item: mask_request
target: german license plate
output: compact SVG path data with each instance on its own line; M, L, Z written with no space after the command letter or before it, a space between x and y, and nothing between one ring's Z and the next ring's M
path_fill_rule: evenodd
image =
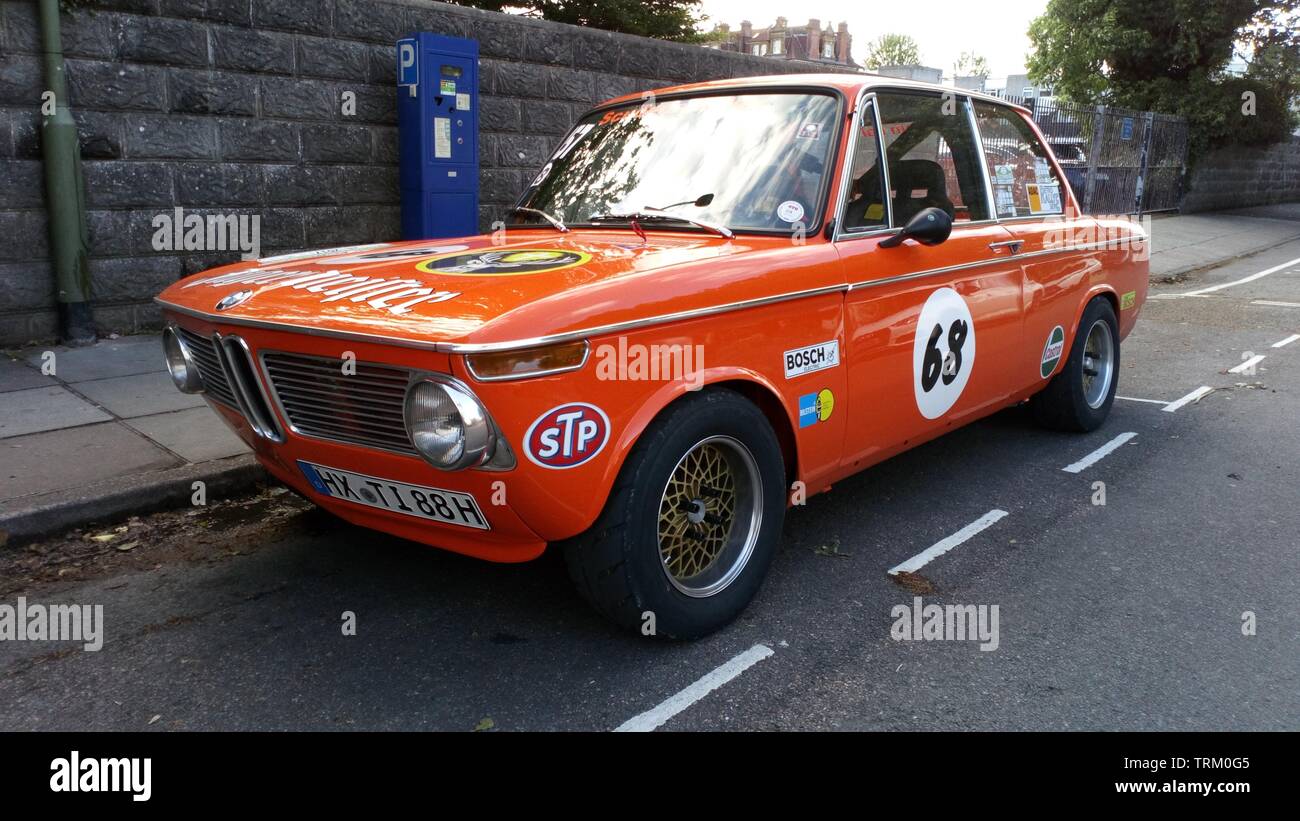
M316 491L322 494L359 504L415 517L484 530L491 529L474 497L468 494L436 488L408 484L298 460L298 464L304 475Z

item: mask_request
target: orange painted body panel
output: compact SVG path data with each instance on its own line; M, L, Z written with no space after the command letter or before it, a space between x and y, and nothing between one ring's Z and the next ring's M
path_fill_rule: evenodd
M949 240L937 246L876 247L885 235L834 241L821 232L795 245L788 236L739 235L731 240L705 232L649 231L645 239L620 228L558 232L546 227L511 229L503 244L489 236L397 243L313 257L239 263L189 277L169 287L159 298L168 321L201 335L237 334L255 357L268 350L340 358L350 351L357 361L452 375L472 389L517 457L513 469L439 471L420 458L296 434L277 407L284 442L260 438L236 411L210 401L276 477L334 513L358 524L493 561L523 561L537 556L547 544L579 534L595 521L632 446L663 408L698 384L733 384L761 403L784 445L792 481L803 481L811 495L855 471L1031 395L1047 383L1038 371L1044 341L1056 325L1063 326L1068 351L1083 307L1094 294L1133 295L1133 306L1117 311L1122 337L1130 331L1146 293L1146 264L1129 249L1055 250L1046 245L1049 226L1037 221L956 225ZM950 409L931 419L921 413L915 391L918 319L936 290L955 290L970 308L977 343L967 382ZM317 493L298 465L300 460L403 483L471 494L491 526L485 531L383 511ZM550 469L526 455L525 437L546 412L574 401L597 406L608 419L609 441L589 460L569 469ZM516 381L479 381L467 367L465 353L575 335L588 341L592 354L580 369ZM694 380L605 378L612 353L635 346L702 346ZM473 252L538 252L573 261L553 271L488 273L456 269L456 257ZM787 378L785 352L836 342L839 365ZM804 80L839 89L851 104L865 83L861 76L832 75ZM762 78L686 87L715 89L757 84L789 85L792 78ZM1022 258L990 250L989 243L1023 238ZM827 210L837 202L841 174L834 172ZM1066 226L1098 228L1091 218L1064 219ZM842 129L836 163L843 163L849 129ZM811 417L799 413L810 397L822 400ZM243 300L221 311L216 303L237 295Z

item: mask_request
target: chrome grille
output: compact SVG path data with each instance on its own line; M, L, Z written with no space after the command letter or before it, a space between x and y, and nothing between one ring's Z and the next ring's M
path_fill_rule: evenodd
M418 456L407 435L403 414L405 394L411 373L406 369L359 362L355 363L355 373L344 375L342 359L269 352L262 354L263 365L281 409L296 433L312 437Z
M215 340L184 328L177 325L176 329L186 344L198 367L202 382L204 392L214 399L234 409L240 409L220 361Z

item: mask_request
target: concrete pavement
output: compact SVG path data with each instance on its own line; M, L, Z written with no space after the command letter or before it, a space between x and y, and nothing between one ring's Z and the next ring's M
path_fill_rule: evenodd
M174 388L166 371L158 337L150 335L103 340L88 348L38 347L0 357L0 519L0 531L17 538L39 535L95 519L134 513L190 496L190 483L198 478L224 485L231 477L259 478L246 446L207 406L202 396L181 394Z

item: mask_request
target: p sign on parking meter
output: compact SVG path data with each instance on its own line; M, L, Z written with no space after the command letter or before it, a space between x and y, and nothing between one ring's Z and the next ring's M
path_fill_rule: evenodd
M402 235L404 239L448 238L470 235L478 232L479 159L478 154L478 44L474 40L419 33L397 41L397 101L399 132L399 181L402 210Z
M413 37L397 41L398 53L397 57L398 75L397 83L399 87L407 88L411 96L415 96L418 85L418 55L417 42Z

